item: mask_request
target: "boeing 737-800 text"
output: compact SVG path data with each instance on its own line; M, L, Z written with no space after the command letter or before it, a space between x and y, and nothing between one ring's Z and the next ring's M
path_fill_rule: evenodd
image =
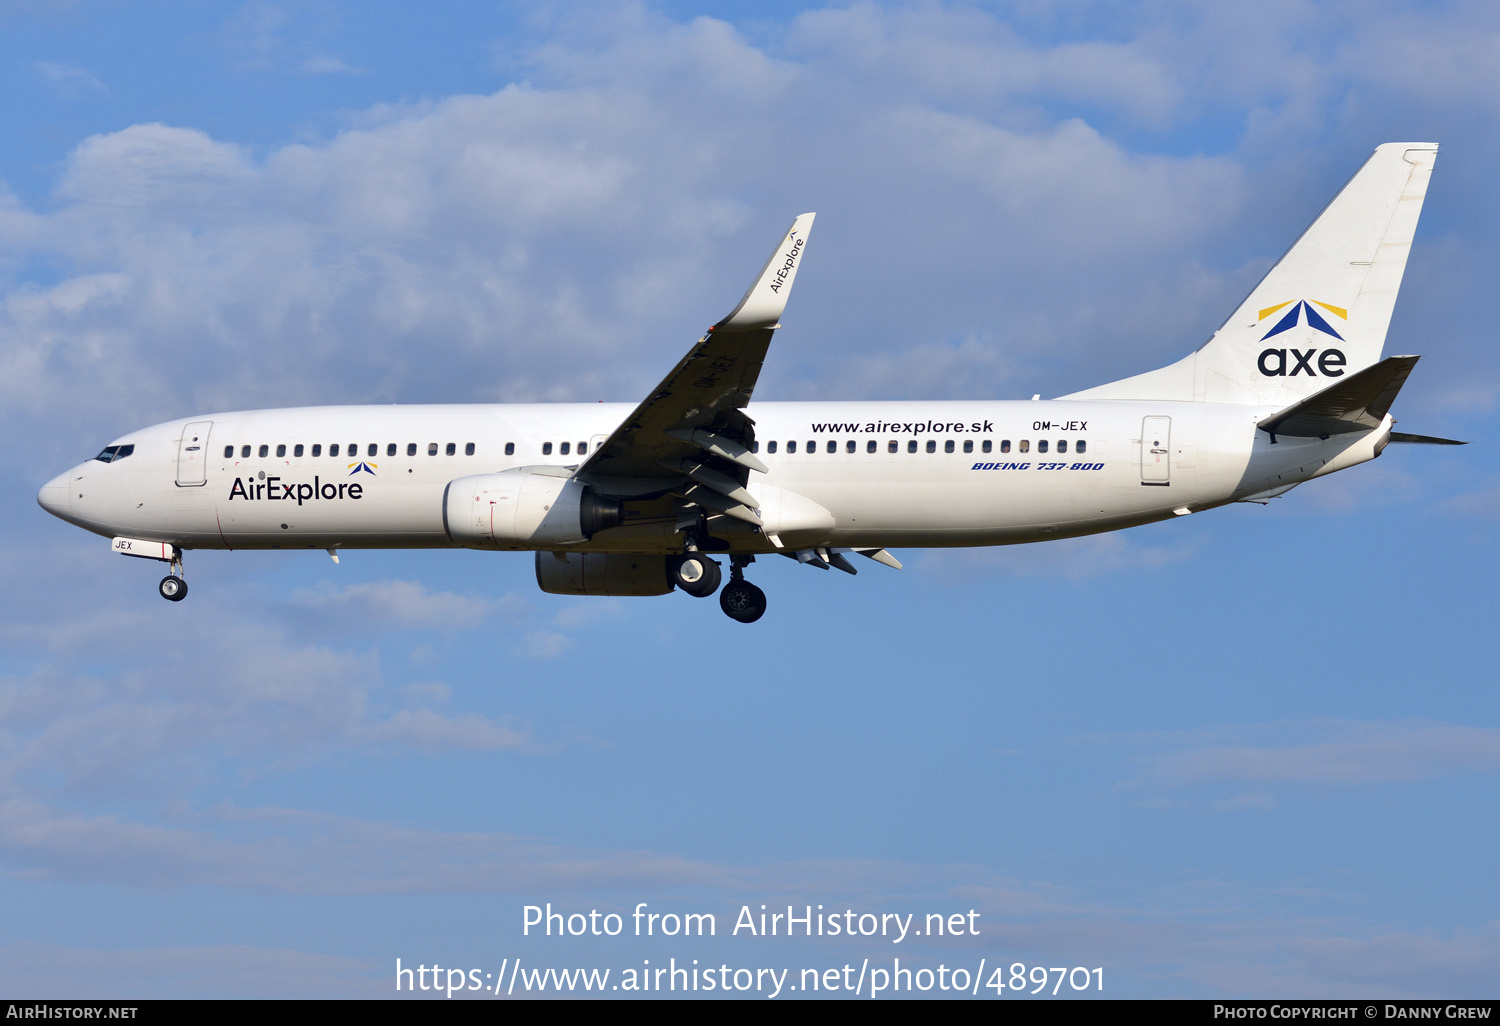
M1165 520L1237 501L1265 501L1306 481L1371 460L1391 441L1445 441L1393 432L1390 406L1418 357L1381 354L1437 148L1424 142L1383 144L1205 345L1171 366L1049 401L751 403L752 391L804 256L813 214L799 216L738 306L710 329L640 404L327 407L207 414L130 432L41 488L38 501L50 513L112 540L114 552L171 563L159 593L183 599L182 557L187 549L327 548L434 547L535 551L536 579L545 592L578 595L719 594L723 611L744 623L760 618L767 600L743 573L758 555L785 554L809 565L854 573L853 554L898 567L889 547L988 546L1077 536ZM732 580L723 587L717 555L728 560Z

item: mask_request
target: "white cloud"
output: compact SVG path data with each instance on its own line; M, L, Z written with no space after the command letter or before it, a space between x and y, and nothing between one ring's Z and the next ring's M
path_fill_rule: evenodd
M984 577L998 572L1023 577L1063 578L1076 581L1123 570L1149 570L1191 559L1201 547L1202 539L1196 536L1178 537L1170 545L1151 545L1143 542L1140 535L1112 533L1026 545L1001 546L976 550L940 550L922 555L915 566L923 571L956 578Z
M53 625L60 639L75 651L30 674L0 677L0 752L5 755L0 784L93 799L197 793L230 772L261 773L376 748L429 752L453 749L480 751L528 750L534 747L525 731L508 720L468 710L436 710L448 702L447 685L433 682L385 691L378 652L335 648L325 643L307 643L240 608L223 613L210 607L187 627L164 631L148 612L128 615L112 609L104 614L112 629L104 633L73 622ZM62 669L76 661L88 670ZM303 624L313 635L319 624Z
M301 65L301 70L306 73L315 75L330 74L362 74L362 69L350 66L338 57L329 55L318 55L305 58Z
M400 710L382 722L370 724L364 735L375 743L392 743L436 754L457 750L472 751L515 749L529 747L530 739L524 734L476 713L447 716L430 709Z
M57 190L58 196L75 204L70 219L76 227L86 216L138 232L149 232L164 215L177 220L213 221L222 206L240 206L255 175L244 151L238 146L213 140L201 131L155 123L135 125L114 133L91 136L72 152Z
M317 590L299 590L291 596L291 603L325 617L336 617L346 629L364 632L377 623L410 629L437 629L449 631L473 628L497 618L513 617L526 611L531 604L521 596L508 595L497 599L446 592L435 592L416 581L384 580L360 582L339 587L326 582Z
M95 76L83 68L47 61L35 61L32 66L42 78L50 84L64 97L76 97L85 92L108 92L107 87Z
M1208 743L1154 757L1147 779L1176 788L1206 784L1355 786L1500 772L1500 729L1415 721L1405 722L1338 723L1304 726L1295 732L1333 735L1300 743L1288 741L1265 743Z
M104 435L154 417L212 409L351 400L636 398L739 293L783 221L806 206L824 206L810 268L763 381L767 396L795 394L809 371L848 397L899 391L904 371L923 366L923 394L949 395L962 368L968 395L1041 388L1060 354L1035 339L1069 337L1083 359L1090 334L1137 317L1160 322L1163 303L1147 267L1201 252L1238 213L1246 187L1230 160L1136 156L1077 120L1013 127L947 108L921 93L852 97L837 83L880 72L773 58L711 18L676 27L624 16L588 37L538 48L531 59L549 84L372 112L329 140L280 146L260 155L190 128L145 124L85 140L66 161L53 214L13 213L37 224L20 239L0 240L0 263L19 260L35 239L69 271L61 283L31 285L0 297L0 362L11 369L0 389L13 416L55 405L61 389L87 398L81 432ZM1234 291L1232 281L1173 296L1167 315L1188 332L1165 353L1183 350L1209 327L1193 307ZM187 383L155 372L168 364L198 368ZM1042 369L1012 384L1019 361Z
M522 639L519 652L529 658L540 660L547 660L559 657L572 647L572 640L566 635L556 631L544 630L533 630L526 633Z

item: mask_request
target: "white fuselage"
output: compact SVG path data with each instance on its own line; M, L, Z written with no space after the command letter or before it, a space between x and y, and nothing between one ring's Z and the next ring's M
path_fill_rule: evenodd
M1286 487L1376 456L1391 431L1389 418L1375 431L1326 438L1273 438L1255 425L1275 407L1181 402L1055 400L1051 401L756 403L747 408L768 474L751 473L748 490L802 496L832 513L832 525L785 541L754 530L734 535L733 551L770 552L781 546L919 547L999 545L1094 533L1165 519ZM64 519L100 534L172 543L182 549L450 547L443 519L445 488L453 479L525 466L577 466L633 409L632 405L594 404L321 407L225 413L174 421L124 435L115 443L134 445L130 455L110 464L90 459L44 487L42 504ZM627 523L570 548L585 551L672 553L682 548L672 523Z

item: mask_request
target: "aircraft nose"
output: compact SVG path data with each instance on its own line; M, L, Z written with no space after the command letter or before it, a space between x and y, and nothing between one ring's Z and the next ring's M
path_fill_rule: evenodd
M65 473L52 479L39 490L37 500L40 506L51 514L61 517L66 517L70 511L70 485L69 474Z

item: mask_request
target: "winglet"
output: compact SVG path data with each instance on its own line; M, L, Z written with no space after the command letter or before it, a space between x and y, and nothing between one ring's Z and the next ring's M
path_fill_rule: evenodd
M776 327L787 302L815 215L809 211L797 218L753 284L733 311L710 330L718 331Z

